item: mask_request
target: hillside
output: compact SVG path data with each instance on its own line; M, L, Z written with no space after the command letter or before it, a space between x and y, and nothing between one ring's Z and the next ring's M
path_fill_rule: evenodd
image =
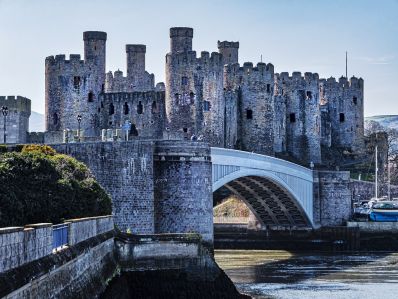
M32 111L29 120L29 131L32 132L44 132L45 128L45 119L44 115L37 112Z
M378 116L367 117L366 116L365 121L375 121L377 122L384 127L398 130L398 115L380 115Z

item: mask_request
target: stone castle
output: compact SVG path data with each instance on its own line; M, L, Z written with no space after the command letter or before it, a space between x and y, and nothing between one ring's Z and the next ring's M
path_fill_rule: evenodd
M0 96L0 143L26 143L28 140L29 122L29 118L31 114L31 100L24 97L18 96ZM7 108L7 114L3 115L2 111L2 107ZM4 126L6 133L4 138Z
M64 55L48 56L45 63L46 143L59 142L64 130L75 130L79 127L77 115L81 115L80 133L87 140L98 140L103 129L121 133L120 127L130 122L129 137L163 139L197 139L209 142L211 146L243 150L269 155L281 155L304 165L322 164L325 151L337 148L352 152L359 152L364 146L364 96L362 79L341 77L337 82L334 78L322 79L315 73L275 73L272 63L256 63L246 62L241 66L238 61L239 42L218 41L218 52L210 53L203 50L199 57L192 48L193 28L177 27L170 29L170 52L166 54L165 69L167 82L155 84L155 77L145 69L145 45L126 45L127 63L126 77L121 70L106 73L106 32L84 31L84 60L78 55L71 55L68 61Z

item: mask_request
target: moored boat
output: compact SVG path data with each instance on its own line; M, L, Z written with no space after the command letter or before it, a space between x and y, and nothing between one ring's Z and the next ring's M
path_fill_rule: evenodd
M397 222L398 220L398 201L379 201L374 203L370 210L369 215L369 220L371 221L382 222Z

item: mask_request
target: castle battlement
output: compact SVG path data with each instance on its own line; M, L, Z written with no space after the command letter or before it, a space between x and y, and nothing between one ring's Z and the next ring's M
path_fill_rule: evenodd
M31 100L27 98L20 96L0 96L0 107L2 106L6 106L10 110L15 110L18 112L23 112L28 113L29 116L31 113Z
M252 62L245 62L241 67L239 63L229 64L224 66L224 77L226 81L227 86L233 82L236 84L240 84L244 82L262 82L273 83L274 72L274 68L273 64L269 63L267 64L259 61L255 67Z
M46 57L45 61L46 65L51 65L70 64L82 64L82 66L85 62L81 59L81 55L79 54L70 54L69 56L69 60L66 60L66 55L62 54L60 54L55 56L50 56Z
M217 45L219 49L222 48L239 48L239 42L225 41L219 41L218 40Z
M321 79L320 82L322 84L323 88L329 89L340 88L347 89L347 88L355 90L355 89L359 89L359 90L363 89L364 84L364 80L362 78L358 78L354 76L353 76L349 79L343 76L341 77L340 77L338 81L334 77L330 77L326 79Z
M275 74L276 80L276 81L280 81L277 83L282 83L282 85L278 84L278 85L282 86L286 84L296 86L294 85L299 85L314 86L318 87L320 79L319 78L319 73L305 72L303 76L302 73L298 71L294 71L291 76L289 76L289 72L283 72Z

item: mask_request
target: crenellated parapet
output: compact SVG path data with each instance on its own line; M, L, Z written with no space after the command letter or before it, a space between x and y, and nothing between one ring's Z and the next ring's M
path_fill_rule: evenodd
M273 64L269 63L268 64L260 62L254 67L252 62L245 62L241 67L239 63L224 65L224 88L229 89L234 89L241 85L250 84L254 84L263 82L267 82L270 86L269 85L270 93L273 88L274 74L274 68Z
M0 143L23 143L27 142L27 136L29 129L29 118L31 114L31 100L27 98L20 96L0 96L0 128L5 128L5 133L6 137L4 141L4 133L0 134ZM1 107L6 107L8 112L5 118L1 112Z

